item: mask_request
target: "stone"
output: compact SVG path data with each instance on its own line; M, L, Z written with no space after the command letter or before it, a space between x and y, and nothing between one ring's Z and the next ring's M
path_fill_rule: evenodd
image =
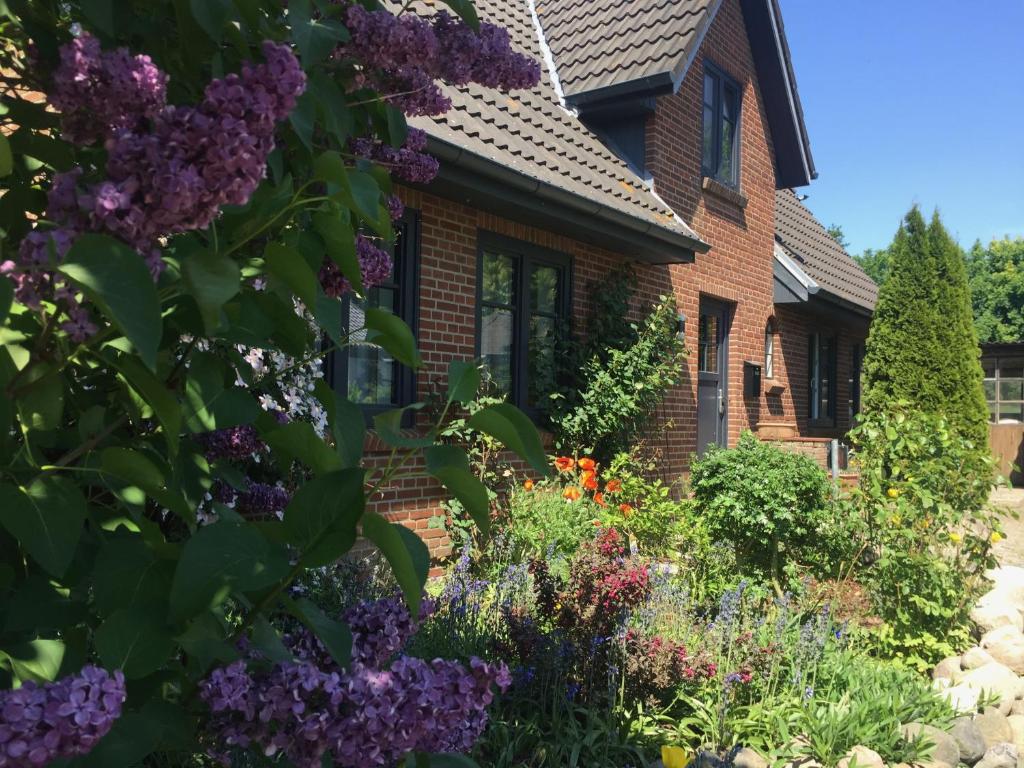
M836 768L876 768L884 768L885 762L878 753L867 747L858 745L851 748L847 754L837 762Z
M1011 707L1010 715L1024 715L1024 700L1016 700Z
M1010 572L1001 575L1001 581L997 581L992 589L980 598L970 613L971 620L975 622L983 633L1004 626L1014 626L1024 631L1024 617L1021 612L1024 608L1024 575L1016 576ZM1014 578L1020 578L1020 583L1014 583ZM995 575L995 570L988 572Z
M964 670L974 670L996 660L985 650L978 646L974 646L964 653L961 659L961 665Z
M1017 745L1019 750L1024 750L1024 714L1012 714L1007 717L1013 736L1012 742Z
M1024 673L1024 634L1016 626L1004 626L990 630L982 636L981 645L991 658L1005 665L1018 674Z
M732 764L734 768L768 768L769 762L757 752L750 748L745 747L738 752L735 756Z
M960 684L941 690L940 695L948 701L956 713L960 714L973 714L977 709L980 697L980 691L962 684Z
M933 726L919 723L911 723L901 726L901 733L904 740L911 741L916 739L922 734L935 745L931 755L931 760L951 766L957 766L960 761L960 754L958 744L951 735Z
M1024 568L1017 566L1004 566L999 568L987 570L985 575L993 584L993 589L989 592L998 592L1008 603L1024 611ZM984 595L980 600L985 600L988 595Z
M982 758L987 748L983 734L971 717L960 717L955 719L949 733L956 742L959 748L961 761L969 765L973 765Z
M976 764L975 768L1017 768L1019 753L1016 745L1009 743L1000 743L993 746L987 750L981 760Z
M981 693L986 692L998 698L999 708L1004 714L1008 714L1011 706L1016 698L1019 685L1018 678L1011 669L997 662L991 662L983 666L972 670L963 675L958 685L943 692L943 696L961 686L965 686Z
M998 744L1013 742L1013 732L1007 716L997 710L989 708L985 712L974 719L974 725L982 735L986 750Z
M953 686L953 680L941 677L933 680L931 685L934 690L941 691L949 688Z
M953 679L955 674L961 671L961 662L959 657L948 657L937 664L932 673L932 679Z

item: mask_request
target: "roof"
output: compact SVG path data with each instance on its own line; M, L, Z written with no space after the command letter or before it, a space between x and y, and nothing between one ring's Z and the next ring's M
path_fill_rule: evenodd
M538 6L537 11L558 66L558 73L566 96L570 97L618 84L642 80L661 75L678 75L698 41L721 0L544 0Z
M587 104L626 96L675 92L680 86L723 0L539 0L537 9L567 101L583 109ZM758 76L759 85L775 149L777 183L780 188L807 185L817 175L814 164L778 0L739 0Z
M784 251L819 289L817 296L823 292L843 303L849 303L862 311L873 312L879 289L873 281L803 204L791 189L776 191L775 222L776 239Z
M443 89L452 102L452 108L441 116L412 118L409 123L424 129L434 140L430 148L444 160L450 161L468 153L486 161L497 176L502 168L536 184L540 193L556 191L585 204L586 213L644 228L644 232L692 250L705 251L710 247L658 197L651 187L605 146L575 115L562 107L548 67L543 66L541 83L533 89L506 94L474 84L459 87L444 85ZM544 62L544 52L527 0L476 0L479 16L508 30L514 47ZM447 152L439 143L459 149L460 153ZM475 173L486 166L476 163Z

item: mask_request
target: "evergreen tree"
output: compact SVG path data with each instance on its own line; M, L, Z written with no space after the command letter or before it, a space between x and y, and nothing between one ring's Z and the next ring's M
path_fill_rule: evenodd
M929 227L916 206L908 213L888 251L890 261L888 278L881 287L868 339L864 363L863 394L865 410L884 411L901 401L922 412L944 416L950 425L982 451L987 451L987 409L983 394L981 370L963 254L935 215Z

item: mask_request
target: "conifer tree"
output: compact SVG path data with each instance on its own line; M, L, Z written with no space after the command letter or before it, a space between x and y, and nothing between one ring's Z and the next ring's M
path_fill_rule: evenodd
M971 302L963 254L935 214L929 227L916 205L906 216L889 250L891 261L889 277L880 290L869 335L863 373L863 397L865 412L881 412L901 401L922 412L943 416L947 422L981 451L987 451L987 408L984 397L978 345L971 314Z

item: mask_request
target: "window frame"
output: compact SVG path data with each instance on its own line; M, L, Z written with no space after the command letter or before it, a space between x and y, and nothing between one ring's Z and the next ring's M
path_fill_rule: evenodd
M767 320L765 328L764 353L764 378L767 380L774 380L775 376L776 341L779 333L777 319L773 316Z
M833 331L825 330L809 334L808 349L808 418L810 427L836 427L836 421L838 390L837 384L838 334ZM830 396L827 411L824 415L820 411L821 376L821 342L824 338L831 341L830 355L827 365L828 380L831 386Z
M556 302L562 322L555 325L568 338L572 321L573 277L574 262L569 254L497 233L478 229L477 244L476 283L474 320L475 326L475 357L482 361L483 268L485 252L494 252L513 258L514 266L512 308L512 356L508 400L535 421L540 419L543 410L527 404L529 362L528 357L529 278L530 268L535 264L560 270L560 284L557 290Z
M738 81L713 62L705 61L701 81L701 167L702 175L712 179L732 189L739 190L741 185L741 151L743 91ZM736 94L735 134L732 146L732 179L720 175L722 161L721 152L722 128L724 120L723 95L726 87L732 88ZM712 111L714 115L714 132L712 144L713 152L713 167L709 167L705 162L704 151L704 135L705 131L704 114L704 82L709 75L716 81Z
M401 243L401 253L392 251L397 277L395 282L399 308L397 316L409 326L415 339L419 340L419 298L418 291L421 256L421 211L407 207L401 218L393 223L396 233L396 243ZM365 425L372 427L374 418L379 414L408 406L416 402L416 375L412 368L396 362L396 403L388 404L357 403L363 413ZM333 351L328 362L326 374L332 390L348 399L349 354L347 349ZM341 300L342 328L346 329L351 294L346 294ZM402 417L401 424L402 428L413 428L416 415L408 410ZM399 241L397 229L405 226L404 237Z
M1024 353L1008 353L982 356L983 369L990 363L992 367L993 376L988 376L986 371L983 375L983 380L986 387L991 383L993 390L994 398L989 398L986 391L985 395L986 403L990 415L989 424L1017 424L1024 423L1024 418L1017 421L1003 421L1001 414L1004 402L1007 406L1019 406L1024 417L1024 391L1021 399L1011 397L1003 398L1003 382L1018 382L1024 377L1018 376L1003 376L1004 367L1016 369L1024 368Z

